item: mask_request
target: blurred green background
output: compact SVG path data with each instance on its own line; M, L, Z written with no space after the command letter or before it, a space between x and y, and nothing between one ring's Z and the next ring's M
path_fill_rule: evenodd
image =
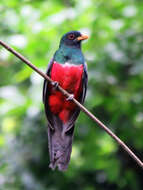
M113 131L142 159L143 157L143 18L143 1L139 0L87 0L83 1L73 0L69 1L65 0L42 0L0 0L0 39L3 40L20 52L39 68L45 72L49 61L58 47L61 36L65 33L71 30L79 30L91 37L83 45L83 50L88 66L89 79L88 90L85 106L91 111ZM0 46L0 190L99 190L141 190L143 186L143 174L141 170L133 160L118 146L114 140L110 137L82 112L76 123L76 127L72 155L68 171L63 173L49 170L48 144L46 128L46 120L43 107L42 98L42 89L43 79L15 57Z

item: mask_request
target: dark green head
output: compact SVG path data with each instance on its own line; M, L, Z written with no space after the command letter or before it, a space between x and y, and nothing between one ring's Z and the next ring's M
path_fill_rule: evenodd
M55 52L54 56L54 60L59 63L63 64L67 62L73 64L84 64L84 57L81 51L81 41L86 39L89 37L86 35L82 35L80 32L76 31L72 31L67 33L61 38L59 49Z
M87 35L83 35L78 31L71 31L67 33L61 38L60 45L61 46L63 45L72 47L76 48L80 48L81 46L81 41L87 39L88 37Z

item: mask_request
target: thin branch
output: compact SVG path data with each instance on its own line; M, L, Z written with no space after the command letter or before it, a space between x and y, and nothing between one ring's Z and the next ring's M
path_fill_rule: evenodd
M87 115L94 121L104 130L121 146L136 162L143 170L143 163L131 150L123 141L119 138L105 125L89 111L81 104L74 98L71 100ZM0 40L0 45L2 46L17 57L21 60L38 73L44 78L51 83L54 82L52 79L41 71L28 60L23 56L12 48L7 45L7 44ZM69 98L70 94L60 86L58 85L57 87L59 91L63 93L67 98L68 96Z

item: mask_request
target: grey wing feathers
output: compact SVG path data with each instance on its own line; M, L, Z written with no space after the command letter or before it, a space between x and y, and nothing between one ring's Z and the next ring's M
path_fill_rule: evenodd
M43 103L45 103L47 91L47 86L48 82L45 78L43 86ZM53 64L53 59L51 59L50 64L49 62L48 67L46 73L48 76L50 75L50 71Z
M85 62L84 66L84 70L83 79L83 90L81 103L84 103L85 98L87 90L88 77L87 70L87 66Z
M49 122L48 123L51 129L55 129L52 127L54 126L53 123L54 118L52 117L55 117L51 114L48 104L48 97L49 93L48 86L48 82L45 78L43 86L43 104L44 102L46 116ZM49 62L48 67L46 73L49 77L50 75L51 68L53 64L53 59L51 59L50 64Z

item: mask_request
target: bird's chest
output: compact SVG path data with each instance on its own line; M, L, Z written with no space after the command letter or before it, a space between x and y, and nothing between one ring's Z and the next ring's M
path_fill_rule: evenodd
M51 70L51 76L52 80L60 82L59 83L59 85L70 93L74 93L76 96L75 92L80 90L79 89L81 85L82 78L83 72L83 65L79 65L67 64L69 63L62 64L54 63Z
M52 67L51 72L51 78L53 81L57 81L61 87L69 92L69 93L74 95L74 99L75 97L78 101L80 99L83 87L82 84L83 69L83 65L77 65L79 66L69 64L65 64L63 65L55 62ZM59 91L54 88L49 84L49 95L48 99L49 107L52 113L58 115L62 122L63 121L65 123L67 122L69 118L71 113L76 109L76 105L71 101L67 101L66 97Z

